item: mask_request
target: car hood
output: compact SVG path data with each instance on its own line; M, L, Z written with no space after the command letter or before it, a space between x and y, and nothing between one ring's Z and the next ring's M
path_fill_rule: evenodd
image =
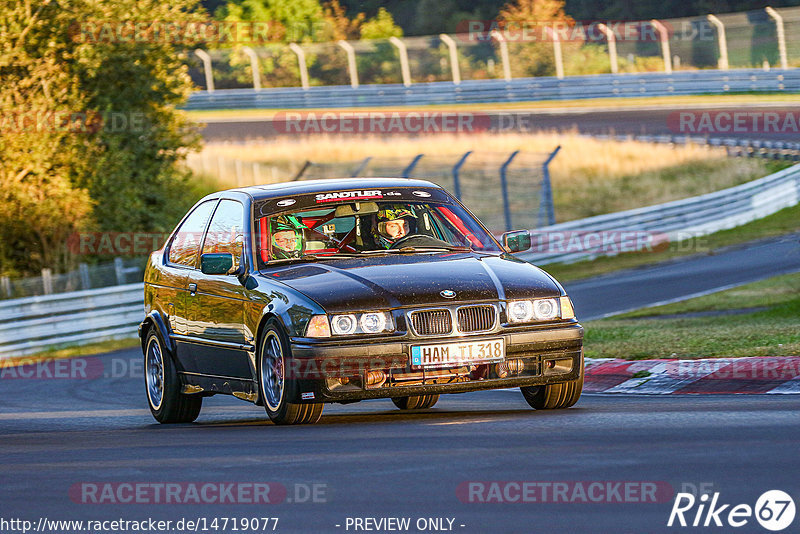
M483 255L474 253L427 254L376 256L330 260L309 264L295 264L277 267L261 272L265 277L281 282L304 294L318 303L329 313L450 304L459 302L514 299L538 297L557 297L564 293L562 287L539 268L510 256ZM446 290L455 292L455 298L446 298L440 293Z

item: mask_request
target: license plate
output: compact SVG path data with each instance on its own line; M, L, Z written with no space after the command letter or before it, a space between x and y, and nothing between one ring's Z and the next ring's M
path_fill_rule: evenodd
M505 358L505 348L503 338L477 341L448 343L440 344L416 345L411 347L411 362L413 367L449 367L470 364L483 363L501 361Z

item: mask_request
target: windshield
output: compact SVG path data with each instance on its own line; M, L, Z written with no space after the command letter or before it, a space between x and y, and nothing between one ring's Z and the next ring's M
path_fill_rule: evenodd
M448 203L400 201L374 201L342 203L322 208L315 207L260 217L255 221L259 236L259 257L263 263L304 259L309 260L360 255L403 253L427 253L447 251L476 251L501 253L497 243L468 212L458 205Z

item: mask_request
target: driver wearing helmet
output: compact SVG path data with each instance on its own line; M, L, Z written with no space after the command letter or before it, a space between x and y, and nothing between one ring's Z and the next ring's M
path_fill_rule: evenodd
M271 235L272 251L271 255L273 259L279 259L298 258L303 255L305 245L303 237L303 230L308 228L293 215L281 215L271 221Z
M412 223L416 217L412 208L405 206L391 206L380 210L376 215L373 233L376 244L387 249L391 248L396 242L412 233Z

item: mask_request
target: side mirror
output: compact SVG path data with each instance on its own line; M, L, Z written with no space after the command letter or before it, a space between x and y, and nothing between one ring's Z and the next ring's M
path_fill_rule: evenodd
M517 231L507 232L502 235L502 243L509 252L520 252L525 251L531 248L531 237L528 230L521 230Z
M201 272L205 274L214 275L219 275L230 274L233 267L234 261L233 255L229 253L207 253L201 255Z

